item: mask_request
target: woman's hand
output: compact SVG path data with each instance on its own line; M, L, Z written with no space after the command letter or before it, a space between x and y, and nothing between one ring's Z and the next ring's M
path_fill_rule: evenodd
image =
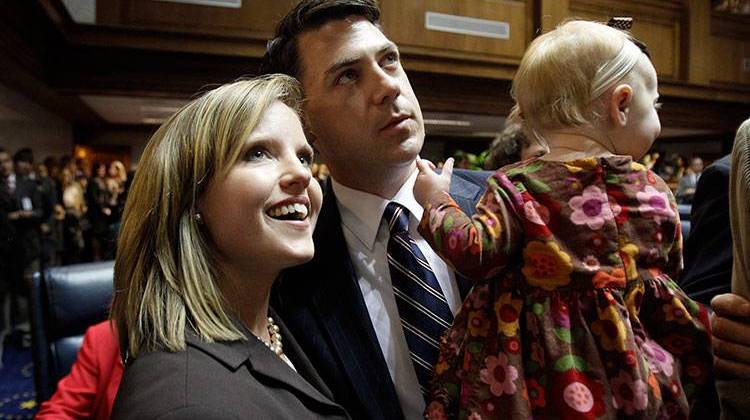
M723 294L712 298L711 305L714 311L711 316L712 340L714 355L714 363L718 376L725 378L750 379L750 302L739 295L731 294Z
M435 170L435 165L428 160L418 158L417 162L417 166L420 172L414 186L414 198L425 208L430 198L439 193L443 192L447 193L450 188L454 159L450 158L446 161L439 175Z

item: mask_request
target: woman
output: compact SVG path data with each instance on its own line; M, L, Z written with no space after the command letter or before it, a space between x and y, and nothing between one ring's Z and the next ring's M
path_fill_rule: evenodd
M321 204L321 189L311 176L312 149L306 142L298 114L302 91L295 80L285 76L272 76L225 85L186 105L157 131L143 154L125 207L115 266L116 293L112 307L127 365L112 418L349 418L343 409L332 402L326 387L268 303L271 286L281 270L310 260L314 253L312 234Z
M106 164L98 162L94 164L94 175L88 183L86 194L86 198L87 206L89 210L88 217L92 226L92 236L93 259L97 261L103 259L106 252L107 243L108 223L112 210L109 204L110 195L106 180L107 170Z
M74 179L74 173L67 168L61 171L62 200L65 212L63 240L64 246L62 260L64 264L73 264L81 261L81 257L84 247L84 240L83 229L84 221L87 210L84 194L84 189L79 182Z

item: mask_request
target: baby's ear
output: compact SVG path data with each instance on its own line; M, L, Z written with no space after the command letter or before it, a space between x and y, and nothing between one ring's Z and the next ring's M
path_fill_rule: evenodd
M633 88L628 84L620 84L614 89L608 105L610 117L613 123L619 126L623 126L627 124L629 113L629 108L633 98Z

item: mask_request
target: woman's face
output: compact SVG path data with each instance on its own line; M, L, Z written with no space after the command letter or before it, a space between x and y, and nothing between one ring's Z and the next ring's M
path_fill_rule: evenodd
M119 176L119 171L117 166L115 162L111 162L113 163L110 163L108 169L107 168L108 174L109 176L115 178Z
M248 270L278 270L303 263L311 259L314 253L312 234L322 201L321 186L311 177L312 149L307 142L298 116L291 108L277 101L266 110L259 124L246 140L239 159L224 177L219 176L210 182L199 206L203 219L222 261L233 267Z

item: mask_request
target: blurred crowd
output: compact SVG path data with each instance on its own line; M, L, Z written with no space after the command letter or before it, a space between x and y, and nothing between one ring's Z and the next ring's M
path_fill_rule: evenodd
M96 163L88 169L81 162L66 156L59 159L49 157L37 165L32 149L23 148L13 152L0 148L0 271L3 277L3 287L12 289L23 284L22 279L44 267L114 258L115 241L127 193L129 177L124 164L119 161Z

